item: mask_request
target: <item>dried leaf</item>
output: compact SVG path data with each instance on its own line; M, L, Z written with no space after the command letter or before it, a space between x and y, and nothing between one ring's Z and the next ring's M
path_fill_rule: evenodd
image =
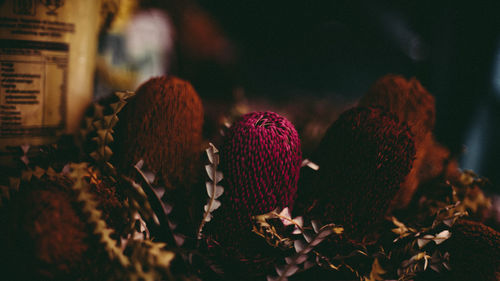
M213 204L206 204L204 207L205 212L209 212L210 213L212 212L221 206L221 202L217 200L213 200L212 203Z
M318 233L319 229L320 229L319 224L318 222L313 220L312 222L311 220L311 224L315 233Z
M304 232L303 235L306 241L306 242L310 243L313 239L313 234L312 234L308 232Z
M320 166L315 163L311 161L308 159L304 159L301 164L301 167L305 167L306 166L316 171L319 170Z
M207 173L210 179L216 183L218 183L223 179L223 175L222 172L218 171L216 171L216 168L211 164L205 166Z
M206 187L208 195L211 198L217 199L218 198L223 194L224 190L224 189L222 186L216 185L215 188L213 182L206 182Z
M449 238L451 237L451 232L447 231L449 230L445 230L437 234L433 240L437 245L438 245L445 241Z
M215 146L211 143L209 143L209 148L206 149L206 152L210 163L216 165L216 166L219 165L219 152Z
M305 248L307 245L307 244L300 240L296 240L294 243L294 247L297 253L302 252Z
M207 204L204 207L204 212L201 223L200 223L197 234L197 238L201 240L203 227L205 223L210 221L212 217L211 212L215 210L221 206L221 202L216 199L222 195L224 190L222 186L216 185L221 181L223 177L222 172L217 171L217 166L219 162L218 151L214 145L210 143L210 147L206 150L209 160L211 164L205 166L208 175L212 182L206 182L207 193L209 197Z
M421 248L423 247L431 241L432 240L426 239L419 238L421 239L417 239L418 247Z

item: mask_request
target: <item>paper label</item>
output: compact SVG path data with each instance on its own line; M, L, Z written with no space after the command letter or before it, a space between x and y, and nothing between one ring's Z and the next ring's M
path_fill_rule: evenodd
M49 136L54 135L65 127L67 83L68 67L68 44L55 42L41 42L22 40L0 40L0 78L0 138L27 135Z

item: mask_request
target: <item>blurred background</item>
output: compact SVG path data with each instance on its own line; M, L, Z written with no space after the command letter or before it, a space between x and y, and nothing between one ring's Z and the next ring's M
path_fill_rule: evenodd
M304 142L306 157L328 125L344 110L354 105L376 79L388 73L400 74L409 78L415 76L435 96L437 109L436 138L458 158L461 166L491 179L496 187L499 183L500 137L500 1L433 1L429 0L387 1L338 0L318 1L182 0L158 1L143 1L121 0L109 20L109 27L100 36L95 88L96 98L105 96L114 90L133 89L153 75L172 74L190 81L203 99L207 117L206 138L213 138L219 119L235 110L243 111L251 109L274 110L286 115L295 123Z

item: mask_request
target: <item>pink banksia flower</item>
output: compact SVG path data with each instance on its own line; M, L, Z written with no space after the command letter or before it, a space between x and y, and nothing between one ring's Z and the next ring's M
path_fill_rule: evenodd
M317 150L314 159L320 168L315 179L304 188L311 188L315 202L311 213L312 217L326 223L332 222L343 226L346 234L350 239L361 241L376 225L382 221L389 205L411 168L415 153L414 141L408 126L402 124L392 115L378 108L371 108L357 107L344 112L328 129Z
M295 199L298 178L301 162L301 150L299 137L294 127L287 119L273 112L254 112L245 115L228 130L220 153L221 167L224 177L225 189L222 202L219 218L215 212L215 220L224 221L224 225L232 231L241 232L251 232L251 217L287 207L291 208Z
M233 272L238 279L242 278L251 280L257 275L265 273L277 253L263 239L252 232L252 217L293 206L297 189L297 184L301 162L301 149L299 137L294 127L287 119L273 112L254 112L245 115L230 127L226 134L225 139L220 151L220 168L223 173L224 178L221 183L224 187L224 193L221 198L221 207L214 212L212 221L207 224L205 233L213 245L218 245L215 250L223 254L217 258L225 263L226 274Z

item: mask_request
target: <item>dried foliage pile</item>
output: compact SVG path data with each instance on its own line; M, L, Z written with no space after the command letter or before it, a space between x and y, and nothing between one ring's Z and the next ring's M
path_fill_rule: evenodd
M140 87L137 93L119 92L109 99L94 104L85 117L79 137L72 141L65 138L51 146L19 148L19 171L0 181L0 269L5 280L372 280L498 280L500 276L500 237L498 223L491 218L491 201L482 189L490 182L472 173L442 163L454 160L431 139L435 115L434 100L415 78L408 81L398 76L386 76L376 83L358 107L346 111L330 126L311 159L302 159L301 141L294 127L287 119L273 112L256 112L228 118L219 144L204 143L202 139L203 109L199 98L190 84L175 77L154 78Z

